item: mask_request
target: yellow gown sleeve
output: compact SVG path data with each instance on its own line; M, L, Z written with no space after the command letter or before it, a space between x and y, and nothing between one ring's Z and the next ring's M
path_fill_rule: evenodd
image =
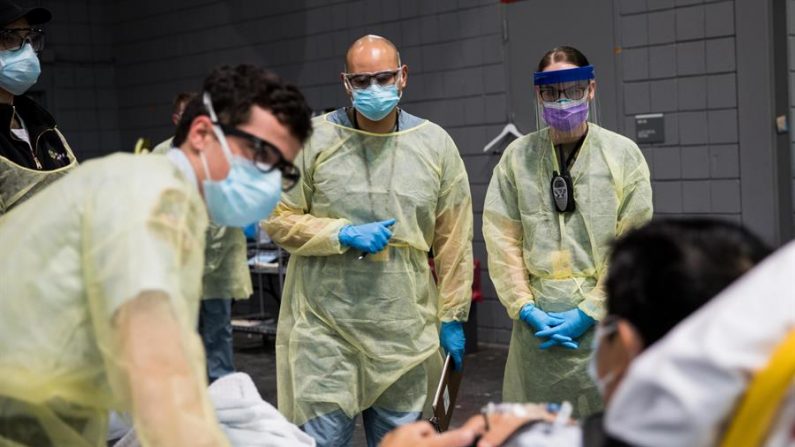
M308 165L306 148L298 156L295 164L301 171L301 179L299 184L289 192L283 194L282 199L270 218L261 223L262 228L267 232L271 239L293 255L306 256L324 256L341 254L349 249L341 245L338 238L339 230L352 223L346 219L324 218L311 215L310 210L314 186L311 179L312 169Z
M618 189L622 197L616 228L616 238L632 229L640 226L651 220L653 212L652 193L649 170L641 151L635 147L623 165L629 167L629 171L626 175L623 184ZM607 264L605 263L599 276L596 286L587 294L585 299L577 307L594 320L601 320L606 312L606 300L604 285L607 275Z
M140 195L119 193L111 188L98 192L95 199L86 207L83 219L84 271L94 339L101 354L118 410L131 413L137 435L143 446L174 445L228 446L207 394L206 365L202 344L195 330L200 296L204 248L204 234L207 224L206 211L195 193L189 195L186 184L179 187L173 182L174 187L160 189L131 184L130 189L139 187ZM136 200L119 201L116 194Z
M473 226L472 203L468 179L464 164L452 140L449 136L442 166L440 194L437 203L434 237L432 245L440 298L438 317L443 322L467 320L471 302L473 271L472 248Z
M201 357L202 348L195 334L183 332L166 293L154 291L141 293L138 297L128 301L119 308L115 320L116 335L122 364L117 379L128 392L136 435L143 446L189 445L200 446L229 446L228 442L221 431L206 390L207 383L203 380L204 368L197 369L195 359Z
M488 270L498 296L512 319L518 319L521 308L528 303L533 303L534 299L529 283L529 273L525 267L523 257L523 230L518 205L517 187L509 164L513 152L509 146L494 171L486 195L483 216L483 232L488 254Z

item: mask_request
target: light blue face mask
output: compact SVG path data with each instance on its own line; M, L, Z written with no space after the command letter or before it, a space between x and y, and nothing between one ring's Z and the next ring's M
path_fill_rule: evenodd
M16 96L20 95L24 93L37 82L41 71L39 60L31 44L26 42L21 48L13 51L0 51L0 87Z
M209 168L203 152L199 154L204 167L206 179L202 182L205 202L212 221L220 225L243 228L268 217L276 206L281 196L281 171L277 169L265 173L256 166L254 162L244 157L232 154L225 136L218 123L209 94L205 93L203 99L214 125L213 129L230 167L229 173L225 179L216 181L209 179Z
M374 83L365 89L353 89L352 93L353 99L352 98L353 105L363 116L372 121L379 121L388 115L398 104L401 96L398 90L397 81L393 84L385 86L380 86Z

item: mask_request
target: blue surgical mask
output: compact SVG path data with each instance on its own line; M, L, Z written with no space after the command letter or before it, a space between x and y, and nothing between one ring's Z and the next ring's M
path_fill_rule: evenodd
M397 105L400 100L400 94L397 87L397 83L386 86L381 86L374 84L365 89L353 89L352 94L353 107L371 121L379 121L388 115Z
M199 154L204 167L206 178L202 183L205 201L212 221L220 225L243 228L268 217L276 206L280 198L282 189L281 182L281 171L277 169L265 173L257 167L253 161L241 156L232 154L225 136L219 125L213 124L213 130L219 142L223 152L230 166L229 172L226 178L218 181L209 179L209 168L203 152ZM205 93L204 100L213 121L217 122L210 100L209 95Z
M30 43L25 43L20 49L9 51L0 51L0 87L16 96L20 95L24 93L37 82L41 71L39 60Z

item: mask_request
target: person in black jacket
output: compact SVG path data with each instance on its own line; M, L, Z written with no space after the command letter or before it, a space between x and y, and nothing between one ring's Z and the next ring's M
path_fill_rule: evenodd
M51 12L43 8L24 8L8 0L0 0L0 81L0 216L31 196L39 190L61 177L78 163L63 135L59 131L53 117L42 107L24 94L37 82L40 72L40 65L37 53L42 50L44 43L44 31L41 26L51 20Z

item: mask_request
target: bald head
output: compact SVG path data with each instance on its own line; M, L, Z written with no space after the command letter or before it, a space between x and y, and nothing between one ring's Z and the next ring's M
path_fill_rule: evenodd
M347 51L346 56L346 71L353 73L370 72L375 72L389 70L393 70L401 66L400 59L398 51L395 45L390 41L383 37L375 35L366 35L356 40Z

